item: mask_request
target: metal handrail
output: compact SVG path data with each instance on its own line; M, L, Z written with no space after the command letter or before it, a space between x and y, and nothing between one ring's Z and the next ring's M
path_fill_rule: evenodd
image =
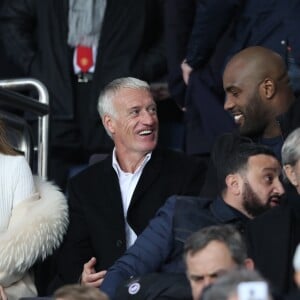
M48 147L48 142L49 120L49 116L45 114L46 115L38 116L38 142L37 146L38 160L38 167L37 171L38 175L45 179L47 178L47 169ZM31 78L22 78L18 79L10 79L0 80L0 87L11 90L18 91L23 90L29 88L36 88L38 95L38 101L44 104L49 105L49 95L47 89L43 83L38 80ZM28 100L33 102L29 105L32 105L37 100L29 97L24 97L24 104L29 104ZM12 105L13 108L13 102Z

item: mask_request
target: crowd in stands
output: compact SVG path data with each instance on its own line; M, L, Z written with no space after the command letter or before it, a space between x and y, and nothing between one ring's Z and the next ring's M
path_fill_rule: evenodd
M300 298L300 67L300 47L297 28L300 22L300 0L232 0L226 1L204 0L1 0L0 5L1 78L15 77L32 77L44 83L50 94L48 180L43 180L33 174L31 166L19 150L12 147L7 134L9 129L0 119L0 300L34 299L79 300L169 299L194 300L291 300ZM37 119L19 112L33 129L38 125ZM91 154L97 154L94 160L90 161Z

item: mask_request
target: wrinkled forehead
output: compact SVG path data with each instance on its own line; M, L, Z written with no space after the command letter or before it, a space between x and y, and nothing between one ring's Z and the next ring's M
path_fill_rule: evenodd
M113 98L113 102L120 104L125 106L129 104L137 104L135 105L141 104L139 105L146 104L150 104L155 103L151 93L148 89L144 88L137 88L123 87L125 88L121 88L114 93Z

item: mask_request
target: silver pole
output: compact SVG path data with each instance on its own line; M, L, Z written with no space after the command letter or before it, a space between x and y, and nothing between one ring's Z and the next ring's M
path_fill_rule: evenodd
M47 179L47 172L48 150L48 141L49 119L48 115L38 116L38 146L37 144L38 150L38 169L37 171L38 175L44 179ZM36 89L38 93L38 101L45 104L49 105L49 95L47 89L43 83L38 80L31 78L22 78L20 79L12 79L0 80L0 87L7 89L16 90L21 90L25 88L32 87Z

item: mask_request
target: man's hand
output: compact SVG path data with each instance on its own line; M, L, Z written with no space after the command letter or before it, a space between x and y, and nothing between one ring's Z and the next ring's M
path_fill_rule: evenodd
M96 272L95 267L94 269L96 262L96 258L94 257L92 257L88 262L84 264L84 266L81 278L81 284L88 286L96 287L100 287L101 284L104 278L107 271L105 270L98 272Z
M190 75L193 70L193 68L187 64L186 60L184 60L181 65L181 67L183 79L186 85L188 85L188 83Z

